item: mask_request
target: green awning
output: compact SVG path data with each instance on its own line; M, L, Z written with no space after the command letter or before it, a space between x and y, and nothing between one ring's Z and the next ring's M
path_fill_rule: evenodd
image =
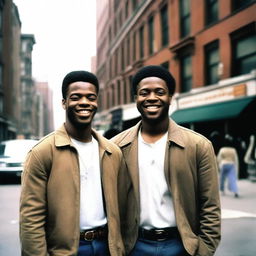
M189 123L207 121L213 120L230 119L237 117L246 107L251 102L256 98L254 97L249 97L245 98L212 104L202 106L198 107L182 109L176 111L171 114L171 118L180 124L181 123Z

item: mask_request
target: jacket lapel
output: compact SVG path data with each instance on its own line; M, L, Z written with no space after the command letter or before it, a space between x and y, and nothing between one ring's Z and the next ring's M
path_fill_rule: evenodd
M141 125L140 121L135 127L130 130L126 137L119 145L121 147L123 154L126 163L128 163L128 169L132 182L134 186L135 195L138 207L139 205L140 207L139 185L139 179L138 158L138 139L137 135Z

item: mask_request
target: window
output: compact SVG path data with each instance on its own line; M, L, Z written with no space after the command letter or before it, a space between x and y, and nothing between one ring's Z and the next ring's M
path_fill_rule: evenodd
M107 99L107 107L108 109L111 108L111 104L112 96L111 98L112 95L110 89L110 87L107 93L108 94Z
M140 58L143 58L144 56L144 26L142 26L139 31L139 36L140 42L139 40L140 46Z
M185 37L190 34L190 0L180 0L180 24L181 38Z
M254 0L232 0L232 7L233 11L234 11L241 8L245 7L250 4L256 1Z
M136 58L136 32L134 32L133 37L133 59L135 62Z
M137 5L137 0L132 0L132 10L134 11L136 9Z
M205 7L205 21L206 25L209 25L218 21L218 0L206 0Z
M119 105L121 104L121 87L120 80L118 80L117 83L117 97L116 104Z
M218 41L216 41L205 46L205 60L206 78L206 84L208 85L217 83L219 79L218 73L219 57L219 46Z
M124 79L123 82L123 96L124 102L122 103L126 104L127 102L127 93L126 89L127 91L126 79Z
M109 62L109 77L111 80L112 76L112 68L113 58L111 55Z
M1 94L0 97L0 114L3 114L3 98Z
M254 69L256 69L256 34L253 34L233 41L233 57L234 75L239 75L248 73Z
M27 44L24 40L22 43L22 51L24 54L27 50Z
M0 34L2 34L3 26L3 11L4 10L0 9Z
M110 26L108 35L109 43L110 44L111 44L112 36L111 38L112 28Z
M125 6L125 18L128 18L129 12L129 0L127 0Z
M192 88L192 59L191 55L186 55L182 57L181 58L181 88L182 92L187 92L191 90Z
M121 48L121 70L123 71L125 67L125 57L124 59L125 53L124 47L124 43L123 41Z
M128 37L127 42L127 62L126 63L128 67L130 64L130 37Z
M169 41L168 23L168 8L166 4L161 10L161 26L162 42L162 46L164 46L168 45Z
M134 94L132 86L131 86L130 87L130 102L134 102L135 101L134 96ZM129 84L131 85L132 84L132 76L129 76Z
M122 26L122 13L120 10L119 14L119 18L118 16L119 23L118 21L119 25L120 26L118 26L120 30Z
M114 61L113 65L114 63L113 75L114 77L117 73L118 69L118 55L119 49L118 47L114 53Z
M154 50L154 20L153 16L149 19L148 23L149 37L149 53L150 55L153 54Z
M0 65L0 88L2 91L3 87L3 67L4 66Z

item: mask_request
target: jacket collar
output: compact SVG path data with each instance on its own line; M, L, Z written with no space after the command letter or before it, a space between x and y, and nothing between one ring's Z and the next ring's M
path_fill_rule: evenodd
M171 119L169 120L168 137L169 145L173 142L181 147L185 148L185 145L183 135L181 128L176 122Z
M171 118L169 121L168 136L169 145L172 142L182 147L185 147L184 139L182 134L180 126L174 121ZM120 147L126 146L131 143L135 141L137 137L139 131L141 127L141 121L139 121L134 127L129 130L128 131L123 139L119 144Z
M55 135L55 146L58 147L72 146L72 143L70 138L68 134L64 125L64 123L60 128L56 130ZM107 139L106 139L101 135L93 129L92 130L92 135L98 142L101 149L102 150L104 150L111 154L112 152L111 148L109 147Z
M140 120L137 124L128 130L124 138L120 141L119 146L121 147L126 146L130 144L136 140L137 138L137 136L141 126L141 122Z

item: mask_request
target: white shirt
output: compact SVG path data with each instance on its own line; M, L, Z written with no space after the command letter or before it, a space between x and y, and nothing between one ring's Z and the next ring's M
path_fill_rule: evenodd
M139 170L140 205L141 209L140 214L140 226L146 229L157 228L163 228L176 226L176 222L171 194L168 188L164 172L164 165L165 153L167 138L167 133L160 139L154 143L148 143L144 141L141 135L141 132L139 132L138 143L138 152Z
M106 216L104 211L102 191L101 178L99 158L99 148L98 143L93 137L91 142L86 143L78 141L72 138L71 140L78 152L79 157L80 175L80 229L82 230L91 229L106 224L107 222Z

